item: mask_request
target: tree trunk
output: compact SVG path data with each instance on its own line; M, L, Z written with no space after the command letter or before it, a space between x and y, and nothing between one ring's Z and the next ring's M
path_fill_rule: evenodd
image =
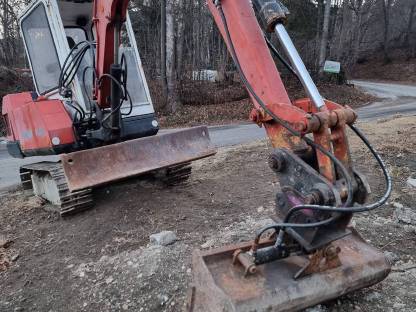
M166 52L166 42L167 38L166 29L166 0L160 0L161 6L161 59L161 78L162 88L163 98L164 104L163 102L163 107L167 107L166 106L168 102L168 85L166 69L167 69Z
M174 0L167 0L166 5L166 69L167 75L168 95L167 99L168 101L167 106L168 110L172 113L176 113L181 106L178 96L177 89L177 81L175 65L175 34L174 11Z
M186 2L181 0L179 10L179 15L177 29L178 40L177 45L177 56L176 77L178 80L182 76L183 72L184 43L185 39L185 18Z
M384 62L388 64L391 60L389 54L389 38L390 18L390 11L391 1L393 0L381 0L383 12L384 23L383 42L383 43Z
M317 19L316 30L315 47L315 51L316 63L314 64L316 69L319 70L319 57L321 38L322 16L322 14L323 0L317 0Z
M411 34L413 27L414 16L415 14L416 8L416 4L412 4L409 14L409 18L406 31L405 38L405 47L407 50L407 60L409 60L412 56L411 46L410 39Z
M319 58L319 73L323 73L323 68L326 58L327 47L328 45L329 27L331 8L331 0L326 0L324 15L323 22L322 38L321 40Z

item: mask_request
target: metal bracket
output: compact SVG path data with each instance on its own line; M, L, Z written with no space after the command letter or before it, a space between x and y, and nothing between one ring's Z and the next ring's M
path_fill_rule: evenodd
M340 248L332 245L328 245L328 246L322 249L316 251L313 255L309 256L309 263L305 265L302 269L295 274L294 278L297 279L313 274L323 272L330 269L336 268L342 265L341 261L339 257L339 253L342 252Z

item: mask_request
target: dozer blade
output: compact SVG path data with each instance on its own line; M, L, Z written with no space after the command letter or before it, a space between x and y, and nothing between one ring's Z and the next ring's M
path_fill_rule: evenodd
M186 163L213 155L217 152L213 147L210 140L207 127L196 127L187 130L172 132L150 137L142 138L88 150L61 155L61 159L70 192L90 188L150 172L180 164Z
M342 264L336 268L319 273L315 273L299 279L294 279L295 274L307 263L306 257L296 256L262 265L257 267L257 273L245 277L244 269L239 264L232 265L233 253L237 250L249 251L252 243L243 243L206 252L195 251L193 257L193 285L188 301L188 310L193 312L200 311L209 312L224 311L297 311L336 298L349 292L373 285L383 280L390 273L390 266L383 253L365 243L354 230L352 234L333 243L341 249L339 256Z

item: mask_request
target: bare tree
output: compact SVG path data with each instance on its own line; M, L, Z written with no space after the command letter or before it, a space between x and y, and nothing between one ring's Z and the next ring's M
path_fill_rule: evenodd
M411 47L411 38L416 10L416 2L411 0L406 1L408 5L407 7L409 10L408 16L407 25L405 32L405 36L404 45L407 49L407 58L408 60L413 57L415 57L415 49Z
M323 71L323 67L326 57L328 43L329 29L330 20L331 6L331 0L326 0L325 7L323 22L322 37L320 45L319 60L319 72L322 73Z
M394 2L394 0L380 0L381 6L382 6L383 18L383 25L384 29L383 34L383 44L384 62L387 63L391 61L389 53L390 52L389 48L390 32L390 18L391 8Z
M161 37L160 35L161 42L160 46L161 46L160 50L162 51L160 52L161 58L161 76L162 88L164 104L163 106L166 106L168 99L168 91L167 68L167 61L166 57L167 57L166 51L167 35L167 19L166 4L167 6L166 0L160 0L161 14Z
M174 7L174 0L167 0L166 5L166 62L167 82L168 86L167 109L169 112L173 113L177 112L181 105L177 92L177 78L175 64L175 30Z

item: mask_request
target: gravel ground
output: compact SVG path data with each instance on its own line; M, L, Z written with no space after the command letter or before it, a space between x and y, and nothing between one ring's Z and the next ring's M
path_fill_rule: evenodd
M223 149L215 157L195 163L193 176L187 185L167 188L152 180L134 180L96 190L94 194L97 201L96 208L70 218L62 219L50 211L44 202L19 189L0 197L0 311L183 311L192 276L191 255L195 248L206 249L251 239L258 228L271 222L270 218L274 213L274 195L278 187L277 179L267 166L267 158L270 148L266 142L260 141L252 144ZM380 284L344 296L334 301L324 303L308 311L416 311L416 228L415 189L406 183L409 177L416 178L416 117L398 117L361 125L387 162L394 181L394 192L387 205L375 212L358 215L353 219L356 228L368 242L384 251L394 265L392 273ZM372 199L382 195L384 186L380 174L363 146L353 137L351 144L357 168L368 176L373 192ZM174 232L178 240L169 246L151 245L149 235L165 230Z

